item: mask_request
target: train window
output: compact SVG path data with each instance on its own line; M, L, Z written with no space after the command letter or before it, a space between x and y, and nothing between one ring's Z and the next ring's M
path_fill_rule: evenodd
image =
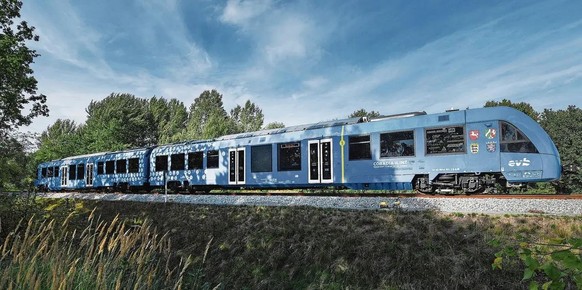
M128 160L129 169L128 172L131 173L138 173L139 171L139 159L137 158L132 158Z
M348 137L349 139L349 160L370 160L371 158L370 135L363 136L352 136Z
M56 166L54 167L53 168L53 173L54 177L58 177L60 173L58 167Z
M104 162L98 162L97 165L97 174L100 175L104 173Z
M403 131L401 132L397 132L380 134L380 158L400 157L415 156L414 135L414 131Z
M218 150L209 150L207 153L207 168L219 168L219 154Z
M47 168L41 168L41 178L46 178L47 176Z
M272 172L272 145L268 144L270 145L266 145L252 146L251 149L251 172Z
M85 175L85 168L84 164L78 164L77 167L77 174L76 178L81 180L84 179Z
M191 170L198 169L202 169L203 167L203 152L199 151L201 152L192 152L188 153L188 169Z
M115 172L115 161L111 160L110 161L106 161L105 166L105 173L108 174L114 174Z
M53 167L48 167L47 170L47 174L46 176L50 178L50 177L54 177Z
M293 143L288 143L278 144L278 171L294 171L301 170L301 145L298 141Z
M125 159L121 159L116 161L116 173L118 174L127 173L127 160Z
M71 180L75 180L76 178L76 165L69 165L69 171L68 169L69 178L67 179Z
M456 126L452 127L432 128L425 131L426 139L426 154L452 154L465 153L465 141L464 126Z
M171 166L170 170L184 170L185 168L185 154L172 154L170 158L171 162Z
M501 142L500 146L501 148L501 152L526 153L538 153L538 151L534 144L518 129L514 126L506 122L501 122Z
M155 167L157 172L158 171L164 171L168 170L168 156L166 155L162 155L160 156L156 156Z

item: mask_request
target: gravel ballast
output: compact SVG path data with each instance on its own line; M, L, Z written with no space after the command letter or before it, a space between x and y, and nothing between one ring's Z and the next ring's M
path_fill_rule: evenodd
M119 194L71 193L43 193L38 196L49 198L65 198L118 201L157 202L186 203L204 205L287 206L307 206L325 208L368 210L387 209L413 211L432 210L448 212L494 214L525 214L576 215L582 215L582 199L530 199L508 198L501 199L497 198L452 198L408 197L399 198L389 197L344 197L310 196L265 196L243 195L207 195Z

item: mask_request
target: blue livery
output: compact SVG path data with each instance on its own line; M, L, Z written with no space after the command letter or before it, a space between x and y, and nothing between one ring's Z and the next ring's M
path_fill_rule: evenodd
M185 142L138 149L70 157L40 164L36 184L40 189L53 191L86 189L131 191L165 187L195 191L207 191L214 188L304 188L327 187L359 189L416 190L426 193L466 193L493 192L498 187L519 186L530 182L551 181L560 178L562 167L557 149L548 134L533 120L521 112L507 106L449 111L437 114L418 112L386 116L374 119L356 118L225 136L211 140Z

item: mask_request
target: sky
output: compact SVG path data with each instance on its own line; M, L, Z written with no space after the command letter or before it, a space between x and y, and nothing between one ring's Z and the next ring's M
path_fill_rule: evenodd
M35 27L41 41L28 44L40 54L33 65L34 75L38 81L38 92L47 95L50 117L37 117L25 131L41 132L58 119L71 119L80 124L86 120L85 109L91 101L98 101L113 93L128 93L143 98L159 97L179 99L188 107L204 90L217 89L223 96L224 107L227 111L250 100L263 110L266 122L282 122L288 126L345 118L357 109L375 110L385 115L416 111L435 113L452 108L482 108L486 101L508 99L514 102L528 102L536 109L565 109L569 105L582 106L582 0L554 0L548 1L474 0L421 1L311 0L287 1L265 0L192 0L140 0L60 1L26 0L21 11L22 19Z

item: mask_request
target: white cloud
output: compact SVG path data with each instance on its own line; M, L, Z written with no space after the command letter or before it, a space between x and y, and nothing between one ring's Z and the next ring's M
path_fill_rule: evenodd
M226 5L220 17L220 20L227 23L243 26L247 25L249 21L265 12L270 8L272 4L270 0L249 0L245 1L241 0L229 0Z

